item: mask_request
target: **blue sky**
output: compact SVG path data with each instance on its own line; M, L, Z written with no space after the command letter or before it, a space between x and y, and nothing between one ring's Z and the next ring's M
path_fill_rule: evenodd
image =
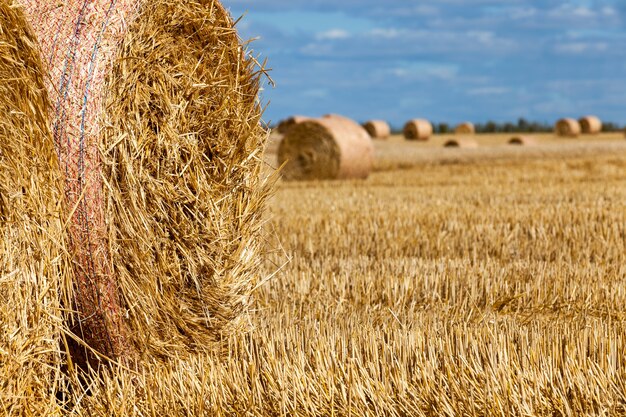
M437 122L484 121L515 121L520 117L549 123L563 116L576 117L591 113L614 122L626 124L626 0L574 0L568 1L482 0L222 0L235 18L245 14L238 27L243 39L260 37L251 46L255 53L268 60L276 87L266 87L263 98L270 103L264 118L271 123L293 114L317 116L327 113L340 113L361 121L373 118L383 118L398 126L410 118L421 117Z

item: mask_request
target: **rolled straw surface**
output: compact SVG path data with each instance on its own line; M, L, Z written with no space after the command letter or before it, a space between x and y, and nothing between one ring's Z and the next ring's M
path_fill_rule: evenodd
M259 263L260 217L267 192L261 181L261 155L266 137L260 122L261 109L258 102L259 72L254 59L246 57L232 20L218 1L130 0L104 0L63 2L23 0L37 31L52 76L48 88L53 104L52 127L65 176L66 206L75 208L69 221L70 247L75 269L76 333L94 349L111 358L181 355L206 349L237 326L256 278Z
M456 126L455 130L455 134L467 134L472 135L470 134L475 134L475 125L469 122L465 122Z
M449 148L476 148L478 147L478 143L473 139L469 138L458 138L456 139L452 139L448 141L444 144L444 147Z
M516 136L511 138L508 142L508 144L512 145L527 146L532 146L536 145L536 140L534 137L530 136Z
M7 1L0 1L0 415L31 416L49 415L56 407L48 401L59 388L51 369L60 366L61 356L59 348L62 301L68 294L63 291L63 285L71 282L71 276L65 275L68 270L63 241L63 225L60 217L63 188L57 158L49 128L48 112L50 108L44 83L45 76L35 36L30 29L22 10Z
M581 132L584 134L597 134L601 132L603 126L602 122L598 117L590 115L591 116L585 116L579 119L579 123L581 128Z
M409 140L419 140L424 141L429 139L433 132L433 128L431 123L427 120L421 119L412 119L407 122L404 127L403 130L404 137Z
M285 180L316 180L362 178L367 178L372 168L374 151L372 142L367 132L357 123L347 118L335 115L329 115L324 117L303 122L291 128L279 146L278 157L279 164L284 164L282 175Z
M278 124L277 129L278 133L285 134L289 129L295 125L304 121L310 120L312 118L305 116L295 115L285 119Z
M391 134L391 129L389 125L386 121L382 120L370 120L363 124L363 127L368 133L372 139L387 139Z
M566 137L577 137L581 132L581 126L577 120L569 118L564 118L556 122L555 128L555 132L557 136Z

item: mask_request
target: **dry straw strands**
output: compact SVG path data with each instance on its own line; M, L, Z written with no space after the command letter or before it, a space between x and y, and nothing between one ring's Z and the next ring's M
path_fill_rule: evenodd
M380 120L371 120L364 123L363 127L368 133L372 139L387 139L391 134L391 129L389 125L386 121Z
M295 125L300 123L311 119L310 117L298 115L295 115L283 120L278 124L277 128L277 132L283 134L287 133L288 130Z
M455 130L455 134L461 134L470 135L475 134L475 125L469 122L465 122L456 126Z
M87 9L82 1L68 1L63 4L24 0L42 44L51 75L48 91L52 99L53 132L65 172L66 203L76 209L69 220L72 255L76 272L74 306L78 310L76 331L93 349L114 359L164 358L173 355L180 357L207 349L239 325L238 319L245 308L258 273L261 215L267 189L261 181L261 156L266 136L260 123L261 111L257 98L260 73L254 59L246 57L229 15L217 1L93 1Z
M404 127L403 130L404 137L409 140L415 140L426 141L432 136L433 130L432 124L428 120L422 119L412 119L407 122Z
M54 406L53 399L58 388L57 379L62 358L58 350L62 320L61 300L67 300L64 287L71 279L64 274L69 270L63 242L63 226L60 216L63 185L49 128L48 110L50 106L45 89L43 68L35 36L30 29L21 10L6 1L0 1L0 415L46 415Z
M279 147L278 154L279 165L285 164L282 171L283 179L288 180L316 180L362 178L367 178L372 168L374 151L372 142L367 132L357 123L347 118L336 115L328 115L318 119L309 120L296 125L288 131Z
M452 139L445 142L444 147L449 148L476 148L479 146L477 142L473 139L469 138L455 138L457 139Z
M535 138L531 136L516 136L511 138L508 142L508 144L512 145L527 146L535 146L537 143Z
M585 116L579 119L579 123L583 134L599 134L602 130L602 122L599 118L595 116L589 115L590 116Z
M577 137L581 132L581 126L577 120L569 118L564 118L559 120L558 120L555 126L555 132L557 136L566 137Z
M238 319L247 306L250 293L258 277L261 217L267 190L261 179L262 151L267 136L261 125L261 109L258 102L259 78L255 59L246 58L230 17L217 1L186 2L167 0L146 1L119 48L112 68L106 79L106 116L102 140L104 152L104 175L108 182L106 197L113 265L124 299L134 344L150 355L182 355L206 349L239 326Z

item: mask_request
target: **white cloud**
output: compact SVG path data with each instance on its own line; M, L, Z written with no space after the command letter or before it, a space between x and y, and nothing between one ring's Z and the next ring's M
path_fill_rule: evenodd
M391 70L391 74L395 77L407 80L434 80L432 79L449 81L456 78L458 74L458 68L453 65L430 63L425 63L423 64L418 64L406 65L401 67L397 67Z
M369 36L374 38L385 39L393 39L401 37L406 33L400 30L389 28L375 28L369 32Z
M609 45L605 42L570 42L556 45L555 50L560 53L571 54L581 54L591 52L605 52L609 49Z
M478 96L486 96L499 95L508 94L512 91L510 88L500 87L479 87L477 88L469 89L468 92L469 95Z
M318 40L340 40L349 38L351 36L349 32L345 30L341 29L333 29L316 34L315 38Z

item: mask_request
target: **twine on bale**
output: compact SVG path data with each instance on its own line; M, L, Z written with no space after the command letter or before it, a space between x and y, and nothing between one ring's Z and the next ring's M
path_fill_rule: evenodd
M603 125L601 120L597 116L588 115L590 116L585 116L579 119L579 123L581 128L581 132L584 134L591 134L593 135L601 133Z
M389 125L386 121L382 120L371 120L364 123L363 127L368 133L372 139L387 139L391 134L391 129Z
M44 73L35 36L32 32L21 9L9 2L2 0L0 4L0 415L47 415L55 410L49 400L59 388L54 369L59 369L62 357L58 350L61 333L59 323L63 321L61 301L68 294L64 292L64 285L70 282L64 246L63 227L61 219L62 182L56 154L49 129L49 103L44 84Z
M460 134L471 135L475 134L475 127L473 123L469 122L465 122L456 126L455 130L455 134Z
M432 124L428 120L422 119L413 119L408 121L405 125L403 129L403 133L404 137L408 140L413 140L426 141L432 136L433 130Z
M98 119L101 108L104 74L115 51L115 46L124 34L124 22L132 19L134 2L98 0L89 2L70 0L61 4L57 2L36 0L21 0L37 35L49 74L47 88L51 102L51 129L65 183L65 205L68 212L68 241L74 272L72 305L67 307L77 311L70 319L70 329L80 339L96 351L109 358L117 358L129 354L128 330L122 320L123 312L116 279L112 275L105 217L99 143L100 128ZM84 367L89 363L95 367L96 359L89 350L72 343L71 348L73 359L79 366Z
M581 132L581 126L577 120L570 118L564 118L557 121L555 125L555 132L557 136L564 137L577 137Z
M336 115L328 115L321 118L309 120L296 125L289 130L280 144L278 154L278 163L283 166L282 175L285 180L319 180L342 179L363 179L368 177L373 165L373 144L367 132L357 123L347 118Z
M70 0L62 4L53 1L21 0L33 21L50 74L47 87L51 100L51 126L64 177L70 254L74 268L72 331L88 348L71 348L74 359L82 368L104 358L131 360L149 357L182 356L210 348L225 334L236 330L257 278L262 210L268 190L261 178L262 153L266 137L261 122L261 108L257 99L261 74L255 59L246 56L231 18L217 0L189 2L170 0Z

